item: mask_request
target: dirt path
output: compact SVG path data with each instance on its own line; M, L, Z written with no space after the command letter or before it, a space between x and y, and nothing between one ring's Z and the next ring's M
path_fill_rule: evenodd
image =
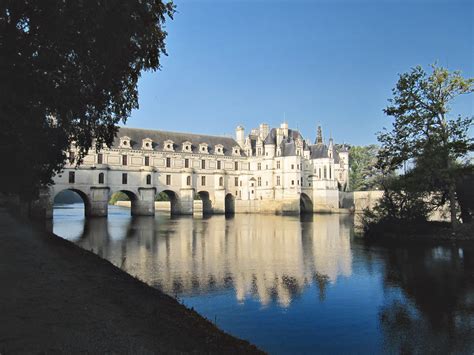
M80 353L111 353L258 353L257 349L248 343L224 333L195 312L187 309L165 294L144 284L97 256L80 248L69 242L44 232L39 232L35 226L24 220L14 218L0 207L0 354L21 353Z

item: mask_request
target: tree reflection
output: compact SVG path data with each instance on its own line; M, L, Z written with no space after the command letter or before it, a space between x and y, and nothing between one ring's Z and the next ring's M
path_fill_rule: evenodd
M385 276L384 280L387 289L398 285L413 304L393 300L382 308L380 312L380 322L387 347L405 353L471 353L474 349L474 294L473 261L472 246L462 247L452 245L431 247L411 245L403 248L391 248L386 259Z

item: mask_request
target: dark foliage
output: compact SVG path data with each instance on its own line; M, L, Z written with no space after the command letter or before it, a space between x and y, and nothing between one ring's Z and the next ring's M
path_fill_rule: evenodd
M449 115L451 101L459 95L470 94L474 91L474 79L465 79L457 72L452 72L434 65L429 75L420 67L413 68L410 72L401 74L396 86L393 90L393 97L384 112L394 118L392 130L385 130L377 136L382 145L378 155L378 167L387 174L393 173L403 166L409 165L409 171L402 177L385 185L385 196L379 207L380 218L391 218L395 215L402 220L409 220L419 218L434 208L441 208L449 202L451 223L457 224L457 206L456 185L460 175L464 172L462 162L474 148L474 141L469 135L469 129L473 121L472 117L453 117Z
M142 70L155 70L160 68L160 56L165 54L165 43L166 33L163 28L166 17L173 17L174 5L157 0L64 1L60 0L7 0L0 3L0 153L3 165L9 167L0 173L0 192L20 194L23 199L35 198L41 185L50 183L53 175L62 169L66 158L66 151L73 142L80 152L76 158L78 163L91 147L99 149L112 143L119 122L125 122L133 109L138 107L137 82Z

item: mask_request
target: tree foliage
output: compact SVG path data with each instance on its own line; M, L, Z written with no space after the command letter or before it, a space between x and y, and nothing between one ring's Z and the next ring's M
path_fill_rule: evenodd
M138 108L137 82L142 71L160 69L160 56L166 55L164 23L167 17L172 18L174 11L173 2L164 3L160 0L63 1L59 0L7 0L1 2L0 9L0 150L4 165L9 167L0 176L0 191L17 193L26 198L34 197L41 185L50 183L53 175L63 168L66 157L65 152L73 142L80 153L77 157L78 163L91 147L98 149L113 142L118 122L125 122L132 109Z
M392 130L385 130L379 134L378 138L381 143L381 148L378 155L378 167L385 172L392 172L408 163L410 167L410 180L403 179L399 181L414 181L419 192L429 192L432 197L425 203L431 203L439 207L449 201L451 212L451 223L456 223L456 178L462 170L462 159L467 157L468 153L474 151L474 141L469 135L469 129L473 121L473 117L451 116L450 111L450 103L458 96L472 93L474 89L474 79L464 79L458 71L450 72L444 68L433 65L431 73L427 74L420 66L413 68L410 72L401 74L396 86L393 90L393 98L389 100L390 104L383 112L394 118ZM409 186L401 188L408 190Z
M351 146L349 150L349 164L350 168L349 177L349 185L352 191L377 189L380 188L381 173L377 166L377 156L379 148L377 145L369 145L367 146Z

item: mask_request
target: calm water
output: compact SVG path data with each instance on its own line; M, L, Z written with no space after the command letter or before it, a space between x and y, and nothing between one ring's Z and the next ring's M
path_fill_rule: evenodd
M396 247L379 247L367 246L353 235L353 222L348 216L316 215L303 218L259 215L237 215L232 218L213 216L205 219L188 217L172 218L163 213L154 217L131 217L128 209L111 206L108 218L85 220L82 205L65 205L55 207L53 228L55 233L103 257L133 275L175 297L207 318L229 333L248 340L270 353L421 353L474 353L474 245L462 244L415 245Z

